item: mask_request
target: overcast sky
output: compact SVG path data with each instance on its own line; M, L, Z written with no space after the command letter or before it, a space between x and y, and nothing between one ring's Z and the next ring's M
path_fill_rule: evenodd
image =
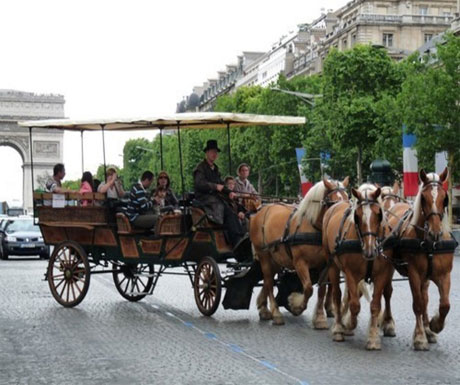
M227 64L236 63L236 56L243 51L266 51L283 35L296 29L297 24L309 22L320 16L321 8L335 9L346 4L345 0L310 1L306 0L247 0L219 1L213 0L125 1L77 0L40 1L0 0L0 12L2 19L0 26L0 88L65 95L65 116L75 119L92 117L133 116L151 116L163 113L174 113L177 103L194 88L213 76ZM21 159L11 149L0 147L0 200L22 197ZM65 134L64 156L69 180L81 177L79 135ZM102 160L100 135L88 135L85 141L85 168L93 172ZM109 134L107 140L108 163L122 164L121 154L126 135ZM7 180L9 189L2 188Z

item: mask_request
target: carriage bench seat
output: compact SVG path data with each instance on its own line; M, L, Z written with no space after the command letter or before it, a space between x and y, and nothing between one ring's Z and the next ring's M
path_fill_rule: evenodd
M215 223L210 220L203 209L201 208L191 206L191 211L193 226L200 228L206 228L221 229L223 226Z
M131 234L137 234L144 233L147 231L144 229L138 229L133 227L130 222L127 216L123 213L117 213L116 215L116 219L118 231L118 234L124 234L122 235Z

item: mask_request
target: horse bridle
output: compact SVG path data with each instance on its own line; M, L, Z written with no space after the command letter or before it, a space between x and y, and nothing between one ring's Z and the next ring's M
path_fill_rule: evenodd
M329 191L328 192L321 202L322 207L323 206L325 206L328 208L335 204L336 203L340 201L336 200L331 200L330 197L333 193L338 192L343 192L346 194L347 194L347 190L344 188L339 186L339 187L333 189Z
M364 246L364 238L367 236L374 236L376 239L376 245L377 249L381 250L381 238L378 232L366 232L362 233L358 223L356 219L356 209L363 206L368 205L372 206L373 204L377 204L379 208L379 217L381 222L383 218L383 213L380 204L377 200L369 200L366 195L366 199L358 203L355 208L355 216L354 220L355 224L355 229L362 248L363 250Z
M431 211L431 212L427 214L423 211L423 207L421 207L425 217L425 224L431 216L439 216L441 221L443 220L444 214L444 210L441 212L435 211ZM438 181L432 181L425 185L422 189L422 193L429 187L437 186L442 188L442 182Z

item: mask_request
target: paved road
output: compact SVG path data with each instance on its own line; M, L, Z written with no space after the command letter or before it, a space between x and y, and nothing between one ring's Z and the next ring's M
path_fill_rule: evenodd
M109 276L93 276L87 298L75 309L66 309L57 304L50 294L47 283L42 280L46 265L45 261L19 259L0 262L0 384L263 384L460 384L460 333L457 328L460 320L460 257L456 257L452 283L451 299L452 307L446 328L438 337L438 344L432 345L430 352L414 352L411 348L411 338L414 324L410 292L407 282L395 282L393 304L398 337L383 340L381 352L368 352L364 349L368 319L368 306L363 302L359 325L355 335L342 344L332 342L329 332L312 330L311 313L313 302L302 316L294 317L286 313L286 325L281 327L259 322L254 303L249 311L226 311L220 308L212 318L202 317L195 306L191 287L185 277L169 276L162 277L154 295L138 303L129 303L119 296ZM438 295L432 286L431 293L430 314L434 313Z

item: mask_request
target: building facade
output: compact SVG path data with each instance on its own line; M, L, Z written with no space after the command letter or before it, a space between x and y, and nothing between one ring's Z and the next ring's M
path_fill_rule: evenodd
M32 181L31 154L29 132L27 128L18 126L17 122L23 120L33 120L55 118L64 118L64 107L65 101L63 95L40 95L32 93L13 90L0 90L0 146L9 146L16 150L20 155L23 161L23 195L22 200L24 208L31 213L33 208L32 195ZM63 133L56 130L32 129L32 144L34 185L37 189L47 176L52 175L53 165L63 160Z

